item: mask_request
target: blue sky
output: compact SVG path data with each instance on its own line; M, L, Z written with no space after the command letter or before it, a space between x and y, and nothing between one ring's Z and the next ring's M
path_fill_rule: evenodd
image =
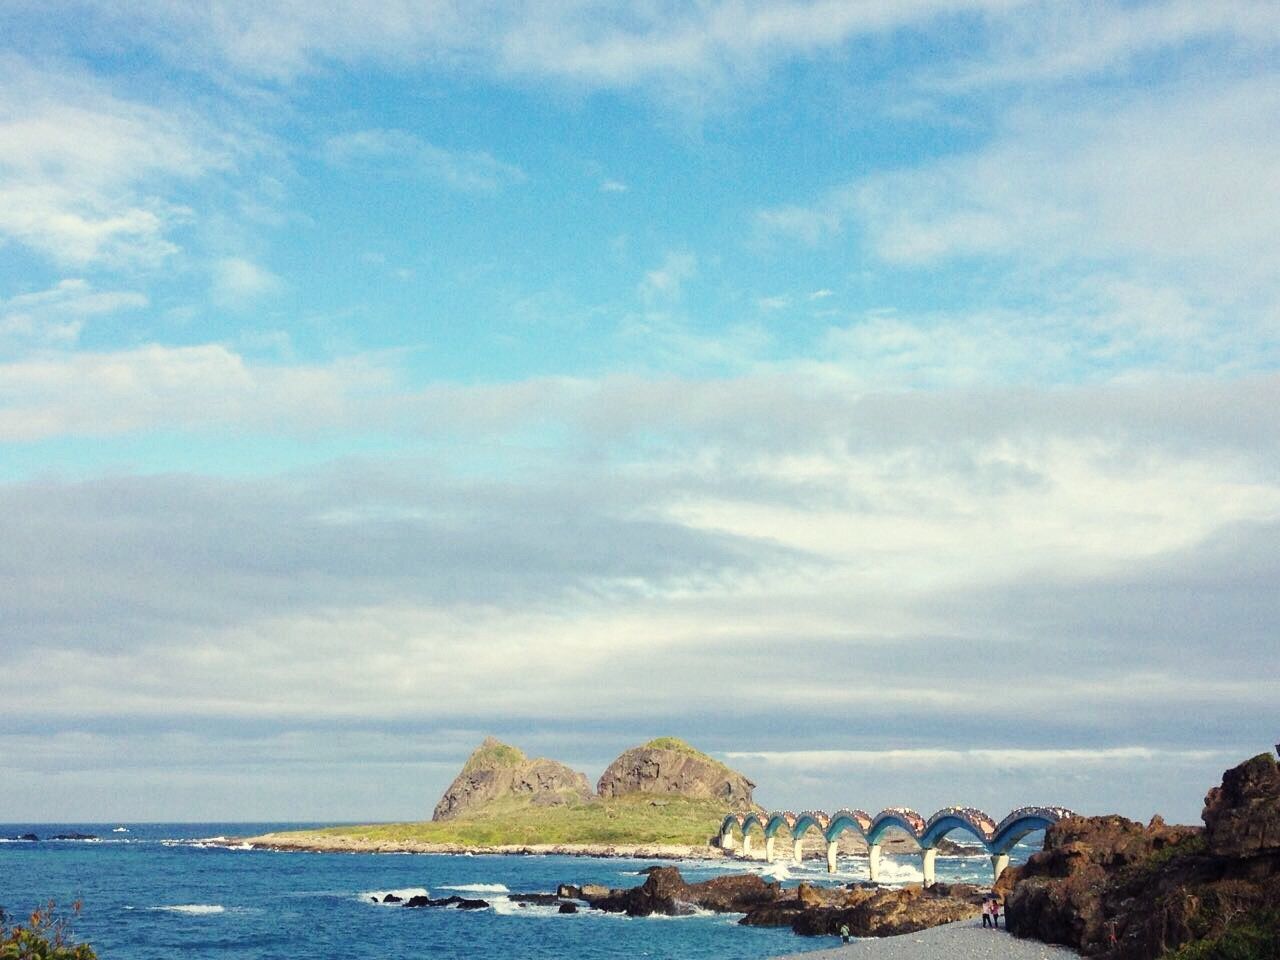
M1190 820L1220 769L1275 740L1280 345L1280 15L1271 3L818 2L249 4L18 2L0 11L0 502L0 818L391 818L424 815L472 745L490 732L597 773L619 750L648 735L681 734L748 771L774 806L1057 803Z

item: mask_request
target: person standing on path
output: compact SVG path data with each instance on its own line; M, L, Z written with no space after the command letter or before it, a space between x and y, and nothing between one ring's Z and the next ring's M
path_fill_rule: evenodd
M850 931L847 924L842 924L840 927L839 932L843 942L843 943L850 943Z
M984 929L992 926L992 919L991 910L992 902L990 898L984 898L981 910L982 916L982 925Z
M1000 902L996 896L992 895L990 902L991 906L991 916L993 929L1000 929L998 924L1000 913Z

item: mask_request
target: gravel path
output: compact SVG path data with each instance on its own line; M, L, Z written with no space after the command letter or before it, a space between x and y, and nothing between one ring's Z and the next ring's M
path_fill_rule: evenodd
M1072 960L1080 955L1070 949L1012 937L1002 929L997 932L982 928L977 920L964 920L912 934L864 940L830 949L795 954L775 960Z

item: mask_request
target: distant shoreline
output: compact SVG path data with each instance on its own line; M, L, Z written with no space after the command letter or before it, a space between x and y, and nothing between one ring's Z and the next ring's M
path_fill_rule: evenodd
M418 854L453 855L556 856L667 860L727 860L750 864L765 864L763 857L748 857L708 844L577 842L496 844L490 845L423 841L408 839L378 839L357 834L332 834L307 831L289 831L246 837L235 837L215 842L217 846L282 852ZM906 839L891 838L884 844L888 853L911 854L919 851ZM790 856L777 858L773 863L784 865L792 862ZM968 856L957 848L949 855Z
M402 840L380 840L352 835L329 835L291 831L284 833L232 838L218 842L218 846L287 852L338 853L403 853L449 855L567 856L613 858L678 860L685 859L719 860L730 858L726 851L715 846L649 843L561 843L480 845Z

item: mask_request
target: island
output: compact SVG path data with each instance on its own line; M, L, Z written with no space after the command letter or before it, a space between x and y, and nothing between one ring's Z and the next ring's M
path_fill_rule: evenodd
M764 812L753 800L754 783L744 775L676 737L659 737L625 751L606 768L593 789L585 775L554 759L527 757L522 750L489 736L473 752L437 802L430 821L360 825L274 833L230 840L229 844L263 849L366 853L425 853L550 854L654 859L719 858L736 855L719 847L717 838L726 813ZM841 855L861 855L868 851L863 839L850 831L840 839ZM886 852L917 852L919 844L907 836L886 839ZM778 856L791 856L788 838L779 837ZM960 845L943 843L943 852L965 852Z

